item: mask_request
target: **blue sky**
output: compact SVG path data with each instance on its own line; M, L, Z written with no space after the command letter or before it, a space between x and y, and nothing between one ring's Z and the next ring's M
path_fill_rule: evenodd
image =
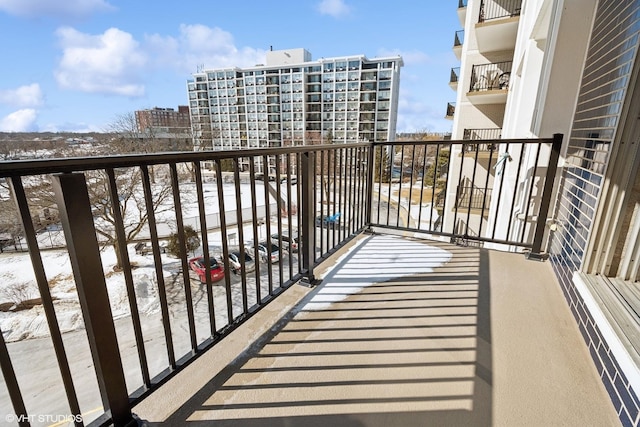
M174 107L187 104L186 82L201 64L208 68L236 66L243 67L265 62L265 53L272 46L274 50L304 48L311 52L313 59L362 54L371 58L402 54L405 64L401 71L397 132L427 131L449 132L452 123L444 118L447 102L455 101L455 93L448 85L450 68L459 65L452 51L454 32L460 28L455 2L438 0L257 0L231 1L183 0L179 1L105 0L0 0L0 54L3 64L0 81L0 131L105 131L118 115L153 107Z

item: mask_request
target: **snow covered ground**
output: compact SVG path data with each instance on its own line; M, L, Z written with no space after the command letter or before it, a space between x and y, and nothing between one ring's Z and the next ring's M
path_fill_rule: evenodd
M62 333L84 327L69 258L65 248L41 251L42 258L59 325ZM24 253L0 253L0 303L17 303L39 296L29 255ZM6 341L10 342L47 336L49 332L42 305L36 305L31 308L17 311L0 311L0 328ZM134 268L132 272L136 289L136 300L140 314L156 314L160 309L156 274L152 256L137 255L131 243L129 247L129 257ZM107 246L101 253L104 273L114 318L129 316L128 296L123 273L112 270L116 262L114 250ZM409 212L414 226L420 221L423 229L428 229L430 218L434 223L438 215L428 202L419 207L412 203L410 211L408 198L400 198L400 206ZM181 260L166 254L162 254L163 277L166 282L182 284ZM194 190L187 185L181 189L183 201L183 215L186 223L194 220L199 230L197 203ZM204 186L207 214L217 216L218 208L217 192L214 184L209 183ZM54 229L38 235L40 239L60 244L64 241L62 231ZM235 210L235 193L231 185L225 188L225 208L230 211ZM242 207L251 207L251 194L249 185L243 183L240 187ZM208 234L210 246L214 253L221 248L221 232L213 231ZM231 245L239 245L237 227L228 227L228 237ZM248 242L254 239L252 226L248 225L243 228L243 241ZM264 190L257 187L257 207L264 206ZM258 229L258 239L266 239L266 227L263 223ZM397 200L398 185L391 186L391 200ZM381 265L398 264L398 260L380 260ZM383 185L381 191L385 197L389 197L389 187ZM241 304L241 293L234 290L234 297ZM446 262L446 253L436 258L438 262ZM421 271L431 268L431 263L422 263ZM220 288L218 298L225 299L224 291ZM286 186L282 186L283 196L286 200ZM227 320L223 316L219 321L226 325ZM171 231L167 225L166 236ZM236 284L241 280L233 277ZM193 283L199 282L192 276ZM148 237L142 232L141 238ZM250 297L255 299L255 291ZM292 196L295 203L295 192ZM410 267L406 272L411 273Z

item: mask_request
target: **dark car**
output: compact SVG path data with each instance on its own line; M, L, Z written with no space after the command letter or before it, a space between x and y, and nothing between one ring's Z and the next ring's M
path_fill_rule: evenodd
M205 262L204 257L200 256L189 260L189 265L192 270L197 274L201 282L202 283L206 283L206 266ZM224 278L224 270L223 266L219 264L215 258L211 257L210 260L210 272L211 282L216 282Z

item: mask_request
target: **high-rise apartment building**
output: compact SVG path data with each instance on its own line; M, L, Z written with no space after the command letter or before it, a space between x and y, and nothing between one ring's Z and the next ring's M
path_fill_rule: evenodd
M480 235L492 226L482 227L482 222L516 233L528 233L528 203L539 203L537 182L541 173L535 153L503 140L526 138L548 138L558 132L564 136L556 182L556 196L547 221L549 236L546 245L549 259L585 342L599 374L623 425L640 425L640 298L640 116L640 0L459 0L458 14L463 30L456 32L454 51L462 63L451 71L450 85L456 90L455 111L448 110L453 116L453 139L489 139L490 143L461 145L451 157L449 180L475 175L476 188L449 186L446 196L464 204L466 191L482 195L482 207L475 206L475 223L461 225ZM520 214L512 216L500 209L507 200L515 202ZM509 185L499 194L491 194L492 183L499 178ZM520 196L533 187L533 198ZM510 162L511 157L523 160Z
M313 61L309 52L304 49L267 51L266 63L246 68L211 69L195 73L187 85L195 149L234 149L322 143L329 142L387 141L395 138L399 87L400 68L403 64L401 56L369 59L361 55L336 58L324 58Z
M139 132L145 132L149 130L153 130L157 132L176 133L183 133L190 128L189 106L178 106L178 110L171 108L162 108L156 107L151 109L139 110L135 111L136 124Z

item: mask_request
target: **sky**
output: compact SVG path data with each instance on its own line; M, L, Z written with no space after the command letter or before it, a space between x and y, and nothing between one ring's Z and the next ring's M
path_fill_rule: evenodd
M231 1L183 0L179 1L105 0L0 0L0 56L4 65L0 74L0 132L104 132L121 116L141 109L187 105L186 83L199 68L246 67L264 63L267 50L304 48L311 52L312 60L361 54L373 58L401 55L405 63L401 71L397 132L450 132L451 121L444 119L447 102L455 101L455 93L448 85L451 67L459 66L452 49L455 30L460 29L455 2L436 0L282 0L278 2L259 0Z

